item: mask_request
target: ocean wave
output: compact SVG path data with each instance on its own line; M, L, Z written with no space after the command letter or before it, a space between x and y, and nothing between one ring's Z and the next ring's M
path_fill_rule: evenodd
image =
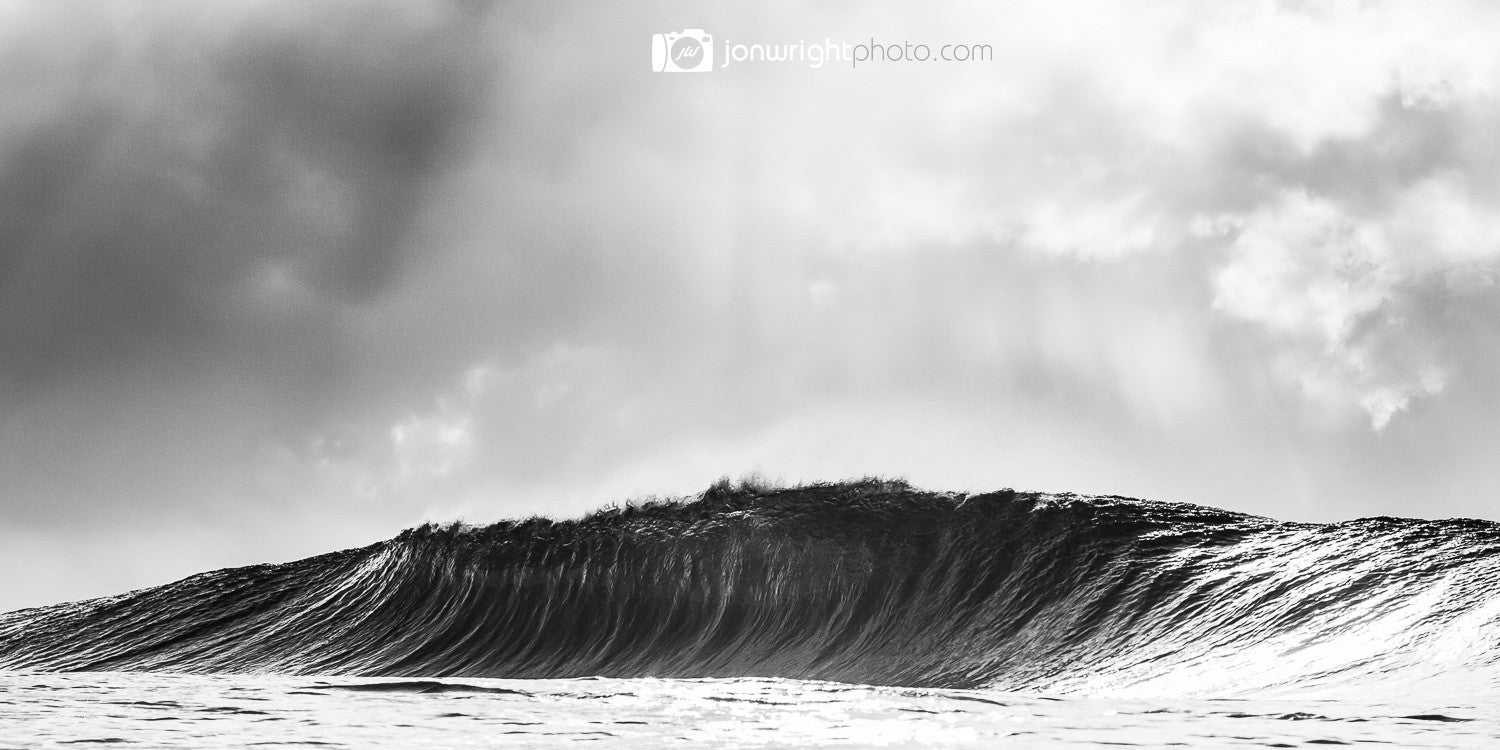
M977 495L923 492L899 482L867 481L772 490L717 486L694 500L644 502L562 522L539 518L480 527L426 525L377 544L289 563L214 571L127 595L0 614L0 669L272 673L412 677L774 677L906 686L1153 695L1216 696L1431 690L1500 695L1500 525L1485 521L1373 518L1326 525L1288 523L1193 505L1006 491Z

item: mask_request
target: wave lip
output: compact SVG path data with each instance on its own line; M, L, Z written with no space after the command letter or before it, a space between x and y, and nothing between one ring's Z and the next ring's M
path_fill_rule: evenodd
M536 518L479 527L425 525L378 544L284 564L220 570L124 595L0 615L0 669L255 672L393 677L775 677L910 686L1154 695L1211 696L1434 690L1500 696L1500 524L1470 520L1428 521L1376 518L1327 525L1295 524L1197 506L1128 499L1004 491L978 495L924 492L900 482L870 480L773 490L717 485L694 500L652 501L562 522Z

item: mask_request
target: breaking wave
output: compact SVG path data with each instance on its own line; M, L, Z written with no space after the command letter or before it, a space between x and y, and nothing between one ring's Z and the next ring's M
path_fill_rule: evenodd
M478 527L425 525L378 544L289 563L215 571L127 595L0 614L0 669L85 671L130 670L425 677L777 677L925 687L985 687L1067 693L1211 696L1431 690L1500 696L1500 525L1485 521L1373 518L1327 525L1288 523L1196 506L1107 497L1002 492L979 495L922 492L899 482L868 481L774 490L717 486L694 501L661 501L605 510L575 521L533 519Z

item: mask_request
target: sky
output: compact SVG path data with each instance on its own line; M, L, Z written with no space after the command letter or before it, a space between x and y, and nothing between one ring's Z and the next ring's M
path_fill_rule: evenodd
M577 515L615 501L699 492L717 477L755 474L788 483L882 474L931 489L1072 491L1199 503L1292 520L1323 522L1374 515L1500 518L1500 287L1500 7L1480 2L892 2L640 3L476 2L0 1L0 402L0 610L116 593L219 567L285 560L372 542L424 521ZM653 72L652 35L705 30L715 57L708 73ZM960 45L981 60L890 60L907 48ZM799 53L792 61L747 59L755 45Z

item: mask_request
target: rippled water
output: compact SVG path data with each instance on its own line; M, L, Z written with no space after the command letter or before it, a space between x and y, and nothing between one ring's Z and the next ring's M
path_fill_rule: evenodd
M1500 743L1500 723L1478 706L1356 704L1327 701L1062 699L991 691L892 688L809 681L747 679L727 680L584 679L574 680L365 680L347 678L0 672L0 748L108 745L146 747L548 747L590 742L623 747L711 746L748 747L823 745L1020 747L1105 746L1276 747L1376 743L1389 747L1492 747Z

